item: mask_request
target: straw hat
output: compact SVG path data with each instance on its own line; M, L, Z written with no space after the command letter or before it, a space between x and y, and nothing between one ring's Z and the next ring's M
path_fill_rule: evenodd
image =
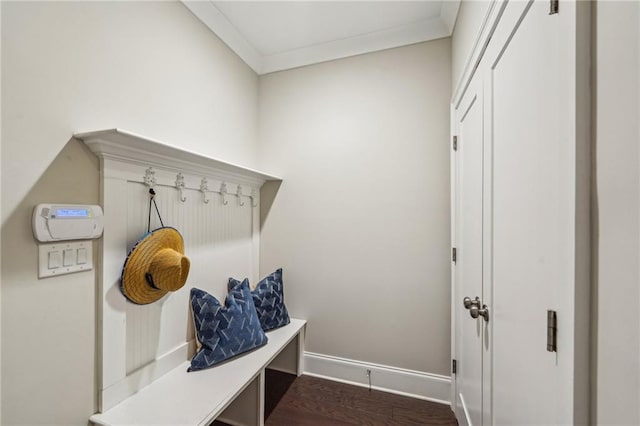
M185 285L190 267L190 261L184 254L184 245L182 237L176 229L167 227L157 229L146 235L135 245L128 255L125 261L121 278L121 290L127 299L136 304L149 304L161 298L170 291L176 291Z

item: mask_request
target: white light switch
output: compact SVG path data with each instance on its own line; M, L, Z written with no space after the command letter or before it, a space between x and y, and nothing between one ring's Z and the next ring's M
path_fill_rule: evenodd
M85 264L87 261L87 252L86 248L80 248L78 249L77 250L77 259L76 263L79 264Z
M48 269L52 269L59 268L60 266L60 252L58 251L52 251L48 252L48 266L47 264Z
M63 252L63 266L67 267L75 264L75 250L73 249L65 249Z
M92 240L83 240L83 241L42 244L39 245L39 278L43 278L53 276L91 270L93 267Z

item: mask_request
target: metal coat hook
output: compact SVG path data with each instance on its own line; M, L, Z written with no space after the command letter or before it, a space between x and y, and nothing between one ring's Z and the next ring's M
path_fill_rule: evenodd
M201 182L200 189L201 193L202 191L203 201L206 204L208 204L210 200L208 199L207 199L208 183L206 177L203 177Z
M240 185L238 185L236 195L238 197L238 201L240 206L244 206L246 204L242 200L243 193L242 192L242 186Z
M225 182L223 182L221 183L220 192L221 196L223 205L227 205L228 204L228 200L224 199L227 194L227 186Z
M187 198L183 195L183 191L185 186L184 181L184 177L182 173L178 173L176 177L175 185L179 192L180 197L180 201L185 202Z
M251 199L251 203L252 207L257 207L258 205L257 200L256 202L257 194L255 188L252 188L250 197Z
M155 170L154 171L152 167L150 167L145 171L145 175L143 178L144 184L152 188L154 187L156 183Z

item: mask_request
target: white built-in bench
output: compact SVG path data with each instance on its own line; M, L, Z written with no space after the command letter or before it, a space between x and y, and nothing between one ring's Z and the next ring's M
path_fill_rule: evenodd
M101 202L104 212L104 234L99 244L97 303L98 345L98 413L90 417L91 422L100 425L205 425L218 418L234 425L262 425L264 415L264 372L266 367L301 375L305 320L294 320L287 326L267 333L269 340L265 346L207 370L187 373L188 359L194 350L194 331L189 305L189 288L197 286L224 301L229 276L246 277L255 283L259 280L261 188L265 182L278 183L283 180L276 176L178 148L186 143L182 139L169 144L119 129L110 129L76 134L100 160ZM123 263L129 250L148 228L149 188L154 188L166 224L178 229L184 238L186 254L191 260L188 284L183 288L147 306L127 302L119 289ZM152 219L151 227L163 226Z
M105 412L91 416L90 421L97 425L111 426L120 425L207 425L217 419L233 425L264 425L265 368L272 369L298 375L302 375L302 358L306 320L291 319L291 323L284 327L268 332L268 343L264 346L209 369L187 373L189 362L185 362L118 404Z

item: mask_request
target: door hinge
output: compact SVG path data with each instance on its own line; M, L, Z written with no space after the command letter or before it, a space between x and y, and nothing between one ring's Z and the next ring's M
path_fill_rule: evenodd
M452 374L457 374L457 360L453 359L452 362Z
M552 352L557 352L557 315L556 311L548 310L547 313L547 351Z
M455 263L457 262L457 250L454 246L454 248L452 248L452 262Z
M457 151L458 145L458 140L457 136L453 136L453 150L456 151Z
M559 0L550 0L550 10L549 15L558 14L559 12Z

